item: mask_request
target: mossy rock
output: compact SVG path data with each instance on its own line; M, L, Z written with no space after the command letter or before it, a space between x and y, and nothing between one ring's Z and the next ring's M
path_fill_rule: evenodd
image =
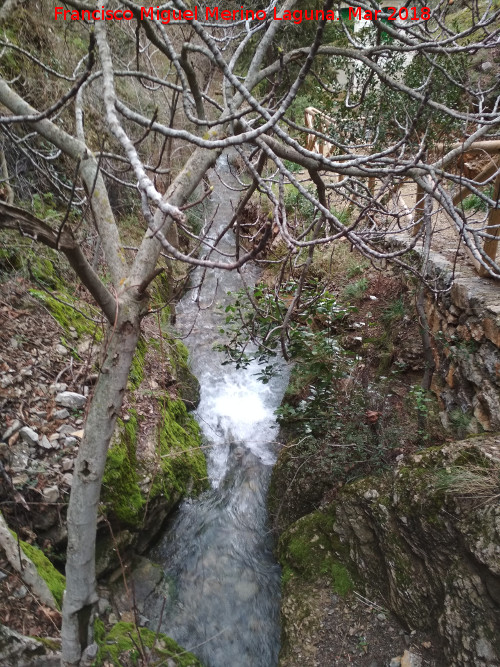
M27 557L32 561L36 568L38 573L46 583L56 602L58 609L61 609L62 605L63 596L66 585L65 577L54 566L44 553L36 546L20 541L21 548Z
M95 337L98 341L102 340L102 330L92 320L92 316L88 308L84 305L76 302L74 298L69 294L60 290L56 293L58 300L41 290L31 288L28 292L45 306L68 335L71 327L75 330L79 337L90 336ZM87 311L88 318L83 315L70 305L72 304L83 312Z
M188 356L188 350L181 340L174 341L175 349L174 354L171 355L171 362L176 380L177 384L178 395L182 399L188 410L195 410L200 401L200 385L198 379L194 376L189 367Z
M172 400L166 399L161 409L161 419L156 430L156 456L155 460L138 461L136 448L139 429L139 416L131 409L128 421L118 420L117 435L113 444L109 450L103 478L103 484L101 497L111 517L119 520L121 524L138 529L142 526L147 504L161 496L164 503L172 507L187 493L196 494L207 488L208 483L205 457L201 449L201 435L199 427L180 399ZM153 479L148 491L141 485L141 481L147 476Z
M147 657L149 667L158 667L166 665L168 661L173 661L176 667L203 667L202 663L191 653L187 652L172 639L163 634L154 632L146 628L137 628L131 623L120 622L113 626L107 635L101 622L97 621L94 627L95 638L99 646L99 650L96 659L93 663L94 667L100 667L110 662L116 667L128 667L143 664L141 653L142 651Z
M129 376L129 385L131 389L138 389L144 378L144 372L145 360L147 349L147 345L143 338L139 338L131 365Z
M354 589L354 579L337 552L344 549L333 536L331 517L321 512L314 512L298 520L280 537L278 548L279 559L283 569L283 582L287 583L297 576L303 581L314 581L321 577L325 577L329 580L334 591L341 595L345 595Z
M136 453L137 437L139 427L137 415L132 409L129 413L129 420L125 422L119 418L117 422L117 435L113 444L109 449L102 484L101 500L106 504L109 514L124 524L135 527L141 524L143 517L143 508L146 502L138 483L140 478L137 470L138 466Z
M200 427L188 411L182 399L172 400L167 399L161 409L162 418L157 428L157 438L160 466L154 478L150 494L152 500L160 494L168 500L174 497L181 497L189 493L195 495L208 488L208 482L206 460L201 447L202 441Z

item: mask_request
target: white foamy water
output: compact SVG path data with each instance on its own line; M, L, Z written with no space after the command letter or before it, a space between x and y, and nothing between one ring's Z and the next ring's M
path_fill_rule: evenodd
M287 382L287 367L282 363L281 374L266 385L257 380L258 365L254 363L244 370L222 365L224 358L212 348L220 337L219 330L224 319L223 308L231 299L226 292L237 291L242 285L239 274L213 270L207 275L199 301L211 307L200 311L192 294L186 296L177 309L180 329L191 332L185 341L189 349L192 368L200 381L201 399L195 415L202 429L207 446L207 463L212 488L197 498L182 504L166 533L149 556L164 568L169 583L158 596L149 599L146 609L151 628L156 629L161 615L161 630L198 655L207 667L272 667L277 664L279 648L279 612L280 572L271 552L273 546L267 525L266 497L272 464L275 460L277 428L274 413L281 401ZM221 230L232 215L237 195L214 178L214 204L218 206L216 222ZM218 168L226 182L234 182L222 160ZM224 241L224 252L231 252L234 243L231 231ZM252 268L244 272L245 280L252 281Z

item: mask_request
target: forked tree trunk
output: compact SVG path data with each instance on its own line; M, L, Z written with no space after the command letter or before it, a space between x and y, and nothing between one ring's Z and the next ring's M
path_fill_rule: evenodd
M122 405L130 369L140 332L140 317L143 306L141 302L128 296L126 301L120 303L116 325L110 330L105 358L94 393L86 421L85 432L75 464L73 482L68 511L68 544L66 568L66 589L63 605L63 620L62 637L63 665L67 667L79 665L82 652L92 639L89 635L89 622L93 607L97 601L95 565L95 550L98 509L101 485L108 449Z

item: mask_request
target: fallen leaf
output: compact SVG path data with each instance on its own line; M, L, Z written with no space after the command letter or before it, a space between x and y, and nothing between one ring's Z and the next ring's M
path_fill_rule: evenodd
M381 413L376 411L366 411L365 416L368 423L372 424L376 423L381 415Z

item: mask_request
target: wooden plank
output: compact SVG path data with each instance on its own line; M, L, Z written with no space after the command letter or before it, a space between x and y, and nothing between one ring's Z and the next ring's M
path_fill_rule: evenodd
M491 176L494 174L498 167L496 163L492 161L489 165L482 170L473 180L480 185ZM470 192L469 188L465 185L453 198L453 202L454 206L456 206L467 197Z
M411 235L414 236L419 232L422 226L422 220L424 213L424 207L425 203L424 192L423 188L417 182L416 200L414 218L414 225L411 231Z
M500 174L498 174L495 181L493 200L496 201L496 206L489 211L487 233L495 237L494 239L486 239L484 243L484 253L494 262L496 261L499 239L500 241L500 210L499 206L500 196ZM479 273L482 276L487 276L489 275L485 268L481 266Z
M500 154L500 140L492 140L488 141L481 141L475 142L466 148L464 147L464 143L456 143L451 145L446 145L442 143L435 144L435 148L448 151L463 147L463 152L476 151L483 151L491 155L496 154Z

